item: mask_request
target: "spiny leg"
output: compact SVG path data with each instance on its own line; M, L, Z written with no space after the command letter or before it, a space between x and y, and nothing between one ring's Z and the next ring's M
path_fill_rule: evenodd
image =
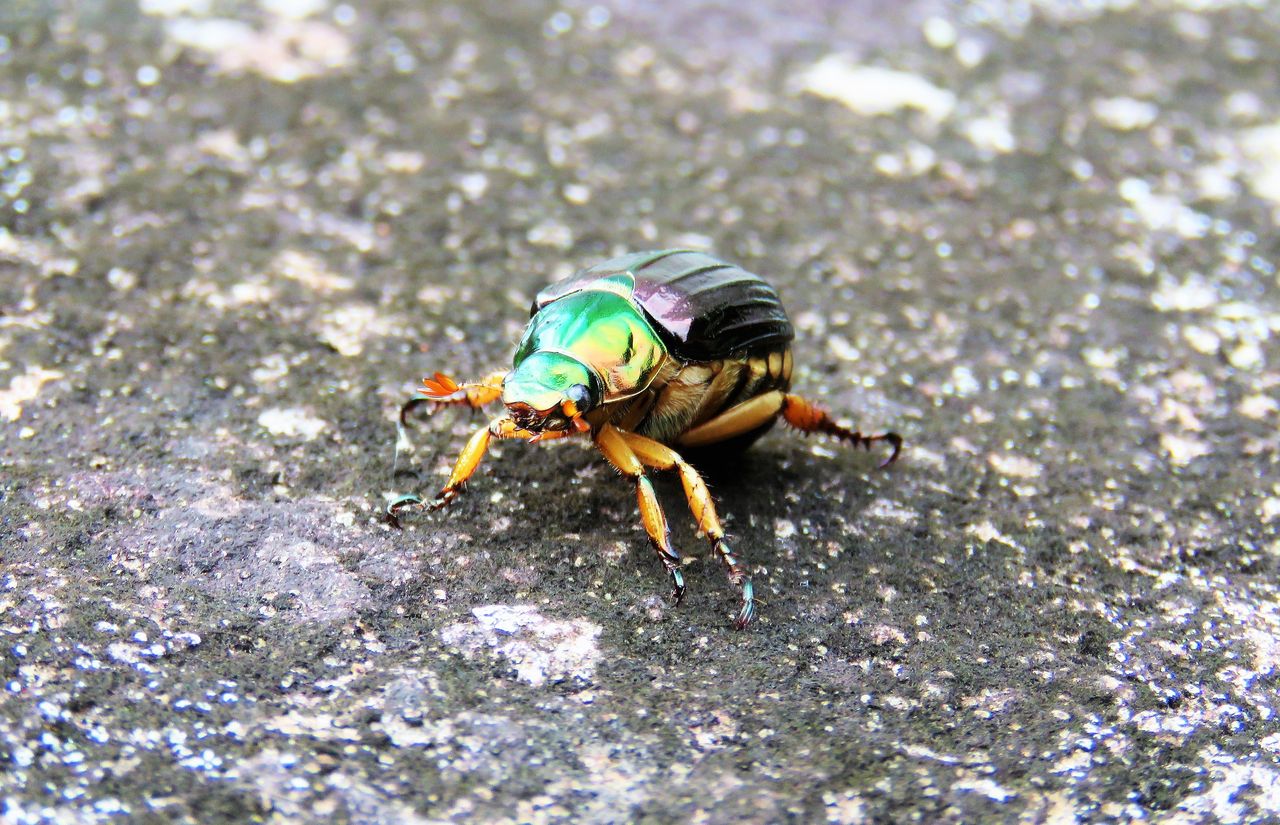
M423 388L418 390L419 397L439 405L460 405L478 409L500 398L502 393L502 383L507 373L504 369L488 374L478 382L470 382L459 385L451 377L437 371L432 377L423 379Z
M441 491L429 506L435 511L448 505L457 495L460 489L470 478L478 467L487 450L492 439L504 439L523 438L542 441L563 437L572 434L570 430L538 433L520 428L510 417L503 416L495 419L479 430L471 437L461 453L447 482Z
M875 442L884 441L891 445L892 450L891 455L880 463L881 468L886 467L894 462L898 458L903 442L901 436L894 432L872 435L864 435L859 432L843 427L835 421L824 411L802 397L788 393L784 398L782 413L784 420L790 425L804 432L818 432L834 436L869 450Z
M428 504L415 494L402 495L388 505L386 513L393 525L399 526L398 513L412 506L439 510L451 503L478 467L485 454L492 439L505 439L524 438L531 442L552 440L576 434L576 430L534 432L520 427L509 417L501 416L475 432L461 452L448 481L439 494Z
M501 384L507 372L501 370L494 372L477 382L458 385L447 375L436 371L433 377L423 379L423 387L419 388L414 396L400 407L397 424L397 434L392 467L393 477L399 470L399 459L402 453L410 452L414 449L408 437L407 428L410 414L420 406L431 404L434 410L444 406L457 405L466 406L472 410L476 410L500 397L502 390ZM396 501L403 507L409 496ZM389 513L394 519L394 514L389 509Z
M900 436L893 432L868 436L841 426L826 413L800 396L776 390L755 397L725 411L718 416L687 431L678 440L682 446L693 447L709 445L749 432L767 423L780 413L788 424L804 432L818 432L828 434L867 448L877 441L885 441L892 446L892 454L879 465L885 467L897 460L903 442Z
M644 465L661 470L677 470L691 511L700 529L712 543L713 548L724 564L730 581L740 592L742 604L734 626L740 630L745 628L755 616L753 586L748 573L724 539L724 533L716 512L713 500L703 480L696 470L674 450L652 439L634 433L619 432L625 442Z
M491 427L496 421L477 430L468 441L458 458L446 484L429 505L430 509L437 510L447 506L457 495L460 489L475 472L488 449L492 436Z
M673 586L672 600L678 605L682 600L685 590L683 576L680 568L681 558L677 550L671 544L668 525L651 483L645 473L641 462L619 431L611 425L605 424L596 435L596 445L606 459L616 468L635 482L642 522L651 542L672 578Z

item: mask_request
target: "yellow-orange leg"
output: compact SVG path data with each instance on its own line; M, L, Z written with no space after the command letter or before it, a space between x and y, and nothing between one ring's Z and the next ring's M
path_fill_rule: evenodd
M869 450L875 442L884 441L891 446L891 454L878 465L882 468L894 463L898 457L903 443L901 436L893 432L870 435L864 435L857 431L843 427L834 420L824 411L800 396L788 394L784 397L782 412L784 420L790 425L806 433L818 432L834 436L840 439Z
M674 450L652 439L630 432L620 432L621 437L644 465L660 470L677 470L691 511L700 529L710 540L714 550L725 565L730 581L740 591L742 604L734 625L738 629L744 629L754 617L755 612L752 583L748 573L724 539L724 533L716 512L714 504L706 485L696 470Z
M500 398L502 391L502 382L508 371L498 370L476 382L458 384L445 374L437 372L432 377L423 379L423 388L418 390L420 397L424 399L440 405L461 405L477 409Z
M892 432L868 436L841 426L822 410L802 397L774 390L732 407L716 417L684 433L678 441L682 446L695 447L713 444L751 431L765 424L780 414L788 424L806 433L813 432L828 434L868 449L877 441L886 441L892 448L892 454L880 463L883 468L897 460L903 442L901 436Z
M401 406L397 424L397 437L393 462L393 476L398 471L400 454L414 450L407 433L409 415L420 406L430 404L434 408L453 405L465 406L474 411L499 398L502 391L501 385L507 371L496 371L485 377L480 382L458 385L449 377L437 371L432 378L425 378L422 386L415 395Z
M611 425L605 423L596 434L596 445L608 462L636 483L638 501L642 522L651 542L672 579L673 585L672 597L676 605L682 600L685 590L679 553L671 544L668 525L651 483L645 474L642 463L625 439L624 434Z
M459 457L449 479L441 491L429 505L431 509L438 510L449 504L475 472L484 456L492 439L504 439L521 438L545 441L573 434L573 430L555 431L537 433L520 428L510 417L503 416L495 419L479 430L470 438Z

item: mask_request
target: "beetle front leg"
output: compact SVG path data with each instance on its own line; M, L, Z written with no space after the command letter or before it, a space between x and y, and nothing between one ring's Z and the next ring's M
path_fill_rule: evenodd
M507 370L498 370L476 382L470 382L459 385L451 377L437 371L432 377L423 379L423 388L418 389L419 397L439 405L463 405L475 410L498 399L502 393L502 382L507 374Z
M708 488L696 469L674 450L652 439L630 432L622 432L621 436L643 464L658 470L677 470L691 511L700 529L712 543L713 549L723 562L730 581L741 593L741 606L734 624L736 629L745 629L755 616L754 592L752 582L746 569L735 555L724 538L724 533Z
M392 468L393 476L399 471L401 453L413 452L413 446L408 437L409 415L419 407L428 404L434 409L445 406L456 405L465 406L474 411L499 398L502 392L502 383L507 371L495 371L478 382L459 385L446 375L437 371L433 377L423 379L423 386L418 389L414 396L400 406L396 427L397 433Z
M412 398L402 404L399 414L399 428L403 438L403 429L407 424L409 414L424 404L432 405L433 409L448 406L464 406L472 410L477 410L501 397L503 380L508 372L501 370L494 372L477 382L470 382L460 385L447 375L437 372L431 377L423 379L423 384Z
M672 597L676 605L680 603L686 590L680 566L681 558L677 550L671 544L668 525L651 482L645 474L641 462L619 431L611 425L605 424L596 435L596 445L608 462L635 482L642 522L653 546L670 575L673 583Z

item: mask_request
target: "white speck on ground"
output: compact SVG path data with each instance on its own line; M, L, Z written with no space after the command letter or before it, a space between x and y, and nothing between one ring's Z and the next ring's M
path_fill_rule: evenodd
M298 408L272 408L264 411L258 416L258 423L270 433L290 437L299 437L309 441L314 439L328 428L328 423Z
M916 511L899 505L891 501L881 499L876 501L866 509L866 514L868 518L907 524L918 521L920 517Z
M406 150L393 150L386 153L382 159L384 168L388 171L400 174L415 174L423 169L427 160L425 155L421 152Z
M546 618L536 607L524 605L489 605L472 609L474 620L452 624L440 631L442 640L469 656L488 650L511 663L519 680L535 686L576 678L587 680L592 678L601 655L597 641L602 627L585 619L561 620Z
M22 414L22 404L34 400L45 383L62 378L64 373L54 370L50 370L38 366L28 368L24 373L13 378L8 389L0 392L0 417L12 422L18 420Z
M1151 300L1155 308L1163 312L1190 312L1210 308L1218 302L1217 290L1200 275L1193 274L1181 282L1165 282L1152 295Z
M264 12L285 18L299 20L323 12L327 7L327 0L259 0L259 4Z
M248 150L239 140L234 130L229 128L220 128L201 132L195 142L196 149L206 155L224 160L236 171L246 174L251 171L252 158Z
M1139 222L1154 231L1172 231L1185 238L1200 238L1206 236L1211 222L1206 216L1190 208L1174 195L1154 193L1150 183L1138 178L1127 178L1119 185L1119 194L1132 208Z
M1280 402L1266 395L1260 394L1255 394L1243 398L1237 406L1237 411L1243 416L1256 420L1261 420L1280 411Z
M1082 357L1087 365L1097 370L1114 370L1124 359L1124 350L1106 349L1095 347L1088 347L1082 353Z
M285 714L265 721L263 726L268 730L285 735L304 735L327 741L359 741L361 734L358 729L341 725L333 715L325 713L307 715L294 710Z
M529 229L526 236L529 243L538 246L550 247L563 250L569 250L574 244L574 235L572 229L562 222L552 219L547 219L540 222Z
M969 526L966 530L968 534L972 535L982 542L988 542L995 541L1017 549L1021 549L1019 545L999 531L992 522L988 520L976 525Z
M1155 104L1128 97L1115 97L1095 100L1092 105L1092 112L1099 121L1110 128L1122 131L1129 131L1145 128L1153 122L1160 111Z
M987 155L1006 154L1016 151L1017 143L1011 127L1011 118L1007 109L999 108L971 120L964 127L964 134L976 148Z
M175 16L185 14L200 16L208 14L212 5L212 0L141 0L139 6L141 11L145 14L156 16Z
M1255 194L1276 204L1280 204L1280 122L1244 131L1240 136L1240 146L1245 156L1254 166L1253 174L1247 176L1248 185Z
M562 195L567 202L574 205L583 205L589 202L591 195L591 189L587 186L575 183L565 184L562 190Z
M927 43L932 47L939 50L946 50L954 46L957 40L957 32L955 26L947 20L941 17L931 17L924 21L922 32Z
M253 72L280 83L292 83L347 66L352 61L352 47L346 35L339 29L325 22L274 18L262 32L242 21L224 18L175 17L167 22L166 31L169 38L177 44L203 54L221 71L227 73Z
M917 75L885 68L859 64L846 54L830 54L796 75L792 83L795 91L811 94L838 102L859 114L869 116L888 115L907 108L919 110L936 123L951 115L957 99L952 92L938 87Z
M353 357L360 355L363 351L366 340L372 336L388 334L383 319L379 316L375 307L362 304L353 304L336 308L325 316L319 324L318 333L319 338L343 355Z
M976 778L967 780L960 780L953 786L955 790L975 792L983 795L997 802L1006 802L1015 797L1016 793L1005 789L989 778Z
M1199 458L1211 453L1212 449L1208 443L1199 438L1171 433L1163 433L1160 437L1161 446L1168 454L1172 463L1179 466L1184 466Z
M919 142L910 142L901 152L879 154L874 163L876 170L890 177L913 177L929 171L937 164L937 154L931 147Z
M1032 459L1022 456L1010 454L999 454L993 453L988 456L988 462L995 470L1003 475L1021 478L1038 478L1042 471L1041 465Z
M283 355L276 353L264 357L260 365L251 371L250 376L257 383L261 385L268 385L273 384L288 375L290 367Z
M322 259L312 254L295 250L285 250L275 258L273 269L281 276L321 293L328 293L349 290L354 286L351 279L337 274L329 270Z
M484 172L468 172L457 177L456 184L462 193L469 201L476 202L483 198L489 187L489 178Z

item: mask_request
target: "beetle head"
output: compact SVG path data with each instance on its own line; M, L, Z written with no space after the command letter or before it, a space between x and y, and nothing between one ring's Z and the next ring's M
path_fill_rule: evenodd
M602 397L602 385L599 377L579 360L567 354L551 351L537 351L526 358L504 378L502 399L513 419L521 428L534 431L563 430L572 427L585 428L579 417L600 404Z

